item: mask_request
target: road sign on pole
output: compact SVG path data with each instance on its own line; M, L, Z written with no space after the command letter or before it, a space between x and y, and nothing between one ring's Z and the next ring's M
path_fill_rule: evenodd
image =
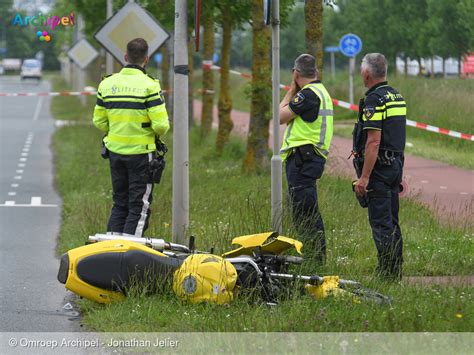
M332 78L335 79L335 53L341 52L339 46L326 46L324 49L325 52L330 53L331 59L331 70Z
M349 57L349 99L350 103L354 103L353 84L353 78L355 66L355 56L361 51L362 47L362 42L360 38L354 34L350 33L343 36L340 41L340 50L345 56Z
M343 36L340 41L340 49L341 53L348 57L354 57L361 51L362 47L362 41L357 35L350 33Z
M109 52L119 61L125 65L124 55L126 51L126 46L129 41L138 37L144 38L148 42L149 48L149 55L153 54L169 38L169 34L164 30L156 19L139 5L133 2L129 2L124 6L114 15L95 33L94 38Z
M81 69L85 69L98 55L97 51L86 39L82 38L74 44L67 54L68 54L69 58L73 60L75 64L77 64Z

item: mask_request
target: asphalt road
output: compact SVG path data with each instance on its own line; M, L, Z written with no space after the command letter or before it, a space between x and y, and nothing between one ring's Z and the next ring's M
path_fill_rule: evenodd
M53 186L53 160L51 148L51 138L55 127L49 111L50 97L0 97L0 332L33 331L37 332L74 331L78 326L74 312L63 308L66 303L64 288L56 279L59 261L55 254L56 241L60 224L61 202ZM49 83L45 82L26 81L22 83L19 77L0 77L0 92L29 92L50 91Z

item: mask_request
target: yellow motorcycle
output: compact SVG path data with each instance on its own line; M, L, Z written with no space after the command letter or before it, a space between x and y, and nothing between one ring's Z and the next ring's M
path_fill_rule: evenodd
M271 305L277 304L279 300L294 292L304 291L316 299L321 299L329 296L340 297L352 297L354 301L370 300L380 304L391 304L391 298L369 289L363 287L359 282L342 279L336 276L301 275L290 272L290 266L303 263L303 256L285 255L284 253L291 250L300 255L303 244L295 239L277 235L276 231L258 234L242 236L233 239L232 243L240 246L220 256L195 250L192 236L188 246L166 242L162 239L146 238L138 238L99 234L89 237L87 245L70 250L62 256L58 273L58 279L66 288L80 296L99 303L107 303L123 299L132 286L155 288L171 283L174 293L182 299L193 303L208 302L223 304L231 302L238 293L250 294Z

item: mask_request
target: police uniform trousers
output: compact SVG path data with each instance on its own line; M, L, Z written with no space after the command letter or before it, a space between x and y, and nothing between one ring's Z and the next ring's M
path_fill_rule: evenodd
M113 193L113 206L107 228L108 232L113 232L138 237L142 237L145 230L147 229L149 217L151 213L150 206L152 201L153 183L149 182L149 176L150 168L149 163L152 159L152 153L132 155L123 155L109 152L109 156Z
M326 160L318 155L314 154L311 160L303 161L298 156L299 152L295 152L288 157L286 163L286 173L288 184L289 193L292 209L293 221L296 231L303 242L304 248L306 254L312 256L317 263L322 264L325 262L326 254L326 248L324 224L318 206L317 188L316 183L323 173Z
M369 179L367 188L368 192L367 196L368 200L368 215L373 237L378 254L378 270L379 275L397 279L401 278L403 258L403 240L398 218L399 208L399 200L400 184L402 180L403 172L403 157L396 157L390 166L383 165L377 162Z

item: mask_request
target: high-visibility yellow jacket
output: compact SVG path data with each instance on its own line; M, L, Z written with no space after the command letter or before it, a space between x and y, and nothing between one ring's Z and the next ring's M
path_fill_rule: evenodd
M316 152L324 158L327 159L333 134L333 104L330 96L323 84L319 83L309 83L301 89L309 88L317 95L320 101L320 106L317 119L312 122L306 122L298 115L290 122L285 131L280 153L283 161L287 159L292 149L303 145L312 144Z
M156 149L155 138L162 136L169 130L169 121L160 85L158 80L148 75L138 66L129 65L125 67L118 73L105 77L99 85L96 105L94 111L93 122L95 126L107 134L104 138L104 142L107 148L114 153L126 155L150 153Z

